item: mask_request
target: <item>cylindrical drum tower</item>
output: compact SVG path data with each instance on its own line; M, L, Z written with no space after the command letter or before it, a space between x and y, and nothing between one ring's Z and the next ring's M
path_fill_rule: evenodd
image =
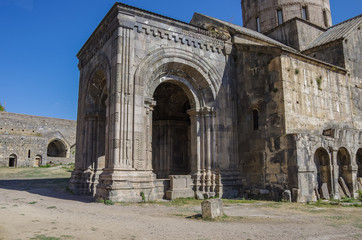
M304 19L314 24L323 28L329 28L332 24L329 0L242 0L243 25L247 28L264 33L291 19L296 17Z

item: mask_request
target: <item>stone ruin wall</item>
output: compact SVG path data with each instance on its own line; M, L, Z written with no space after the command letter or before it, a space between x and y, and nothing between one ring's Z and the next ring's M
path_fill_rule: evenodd
M32 167L36 165L35 158L40 156L42 165L50 162L63 164L67 163L74 162L75 144L76 122L71 120L67 120L19 114L4 112L0 112L0 166L9 166L9 156L15 154L17 158L17 167ZM56 157L51 157L47 156L47 148L49 143L54 139L59 139L66 143L68 151L67 156L62 158Z
M315 63L310 63L288 56L282 56L282 62L283 74L282 78L284 91L285 121L286 134L305 132L316 132L320 134L322 130L334 126L354 128L351 100L350 83L350 79L343 70L337 70L337 68L319 66Z

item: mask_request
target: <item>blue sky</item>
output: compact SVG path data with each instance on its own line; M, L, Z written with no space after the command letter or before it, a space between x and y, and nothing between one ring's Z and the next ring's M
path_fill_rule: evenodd
M64 0L60 1L46 0L0 0L0 103L5 106L8 112L27 114L76 120L78 95L78 84L79 72L77 66L78 62L76 54L108 11L113 5L115 1L109 0ZM242 26L242 18L240 0L185 0L181 1L165 0L124 0L123 3L171 17L182 21L189 22L194 12L198 12L237 24ZM362 13L362 0L330 0L333 22L335 24Z

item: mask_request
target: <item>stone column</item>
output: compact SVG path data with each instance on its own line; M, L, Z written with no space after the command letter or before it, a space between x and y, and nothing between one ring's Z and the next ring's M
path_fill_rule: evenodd
M339 171L339 167L337 161L337 157L338 149L336 149L332 147L329 148L330 154L331 164L330 168L331 174L331 183L332 193L330 193L333 197L335 199L340 199L338 184Z
M201 165L201 127L200 114L198 110L194 109L191 109L187 111L187 112L190 117L191 125L191 157L190 162L191 160L191 173L193 177L194 181L194 185L195 191L200 191Z

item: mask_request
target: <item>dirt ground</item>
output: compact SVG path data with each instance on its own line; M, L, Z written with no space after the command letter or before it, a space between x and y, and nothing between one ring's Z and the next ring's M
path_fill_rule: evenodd
M0 239L103 239L234 239L358 239L362 239L362 208L334 206L325 206L290 203L262 202L224 201L224 208L225 216L215 221L205 221L200 218L201 208L201 201L193 200L182 200L171 202L128 204L123 203L112 205L92 202L92 198L73 195L65 189L70 175L66 169L59 167L50 169L16 169L0 168Z

